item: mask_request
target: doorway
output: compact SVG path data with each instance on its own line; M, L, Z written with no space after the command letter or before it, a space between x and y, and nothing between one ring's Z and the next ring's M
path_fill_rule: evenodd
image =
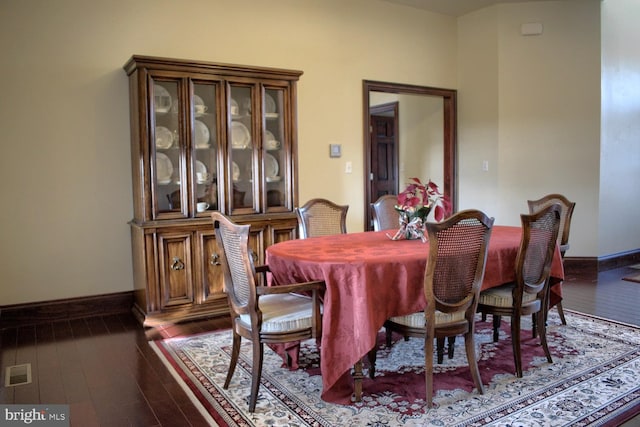
M409 177L418 177L424 180L431 179L439 185L442 192L448 196L452 204L453 213L457 208L457 159L456 146L457 94L456 90L394 83L363 80L364 192L364 230L372 230L371 204L382 194L398 194L399 188ZM395 117L395 124L390 117Z
M370 146L371 170L369 178L371 182L370 195L370 199L373 201L377 200L380 196L390 194L397 194L398 190L398 171L399 167L398 158L398 144L399 102L393 102L370 107Z

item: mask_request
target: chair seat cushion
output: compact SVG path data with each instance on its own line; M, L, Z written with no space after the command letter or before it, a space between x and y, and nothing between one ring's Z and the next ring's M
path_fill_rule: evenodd
M270 333L275 333L295 331L310 328L312 327L312 300L310 297L293 294L272 294L259 297L259 307L262 312L263 320L261 332ZM251 325L250 316L247 314L240 315L240 320L246 328L250 329Z
M424 312L418 312L407 315L391 317L389 320L394 323L410 327L420 328L425 326L425 317ZM465 312L461 311L452 313L444 313L436 310L435 315L436 323L435 321L436 326L444 326L451 323L455 323L465 319Z
M479 304L496 307L513 307L513 289L515 285L514 283L488 289L480 293ZM523 296L523 305L537 299L537 295L528 293L525 292Z

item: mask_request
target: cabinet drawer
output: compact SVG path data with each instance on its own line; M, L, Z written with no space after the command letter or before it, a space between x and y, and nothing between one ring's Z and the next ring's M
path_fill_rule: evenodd
M197 244L195 262L196 260L196 283L203 285L198 287L199 293L197 297L199 303L205 303L213 300L226 299L226 295L224 292L223 273L213 227L209 230L196 232Z
M161 309L178 305L190 304L194 303L192 257L192 233L182 233L170 232L170 233L158 233L159 269L159 279L161 302L160 300Z

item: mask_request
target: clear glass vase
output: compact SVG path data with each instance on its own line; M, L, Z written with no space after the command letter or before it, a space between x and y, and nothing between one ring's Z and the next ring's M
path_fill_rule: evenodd
M416 210L408 210L396 209L399 214L399 219L400 227L392 239L395 240L414 240L421 239L423 242L426 241L426 234L424 226L428 215L430 211L430 207L423 207Z

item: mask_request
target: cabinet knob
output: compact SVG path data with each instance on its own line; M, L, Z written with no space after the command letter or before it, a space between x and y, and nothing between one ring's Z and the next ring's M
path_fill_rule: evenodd
M217 253L213 253L210 257L210 264L215 266L217 265L221 265L220 260L219 262L220 257Z
M181 261L179 257L173 257L171 266L170 268L174 271L176 271L183 270L185 266L183 262Z

